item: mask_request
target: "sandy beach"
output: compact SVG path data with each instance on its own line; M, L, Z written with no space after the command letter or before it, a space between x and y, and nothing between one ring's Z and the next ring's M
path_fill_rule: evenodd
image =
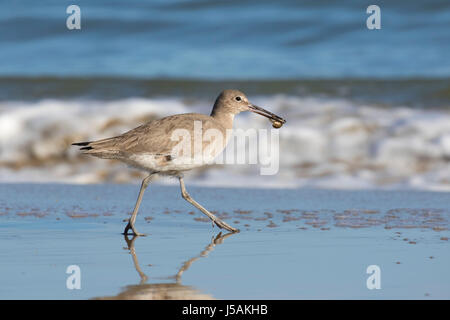
M323 299L450 299L450 269L449 243L450 197L447 193L403 191L344 191L301 189L252 189L191 187L191 194L226 221L240 228L241 233L227 235L212 226L200 212L194 210L180 198L178 188L174 186L152 185L145 196L137 222L140 230L149 236L126 240L121 233L136 196L138 185L0 184L0 269L0 299L115 299ZM381 290L369 290L365 284L369 275L365 272L369 265L378 265L381 271ZM81 289L68 290L66 268L75 264L81 269Z

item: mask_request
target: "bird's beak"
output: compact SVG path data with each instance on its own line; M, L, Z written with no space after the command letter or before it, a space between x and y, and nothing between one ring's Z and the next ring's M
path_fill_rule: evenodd
M251 111L258 114L268 118L273 122L274 121L281 122L279 123L283 124L287 121L286 120L264 109L255 105L251 104L249 106L250 111Z

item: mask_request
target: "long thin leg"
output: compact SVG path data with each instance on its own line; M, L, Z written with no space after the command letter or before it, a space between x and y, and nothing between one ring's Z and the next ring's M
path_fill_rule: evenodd
M136 220L137 215L144 192L148 185L150 181L153 174L150 174L150 175L143 179L140 190L137 200L136 204L131 217L128 222L127 226L125 227L124 234L128 234L128 230L131 228L133 232L132 234L136 235L137 236L143 236L146 234L140 234L136 229L134 225Z
M182 176L179 176L179 180L181 189L182 197L201 211L213 221L219 228L223 228L231 232L239 232L239 230L232 227L211 213L206 209L194 200L187 192L185 186L184 181Z

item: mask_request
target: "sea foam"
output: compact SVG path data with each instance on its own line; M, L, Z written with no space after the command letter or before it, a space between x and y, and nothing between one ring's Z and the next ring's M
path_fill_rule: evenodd
M304 187L350 189L364 188L450 190L450 111L439 109L428 110L401 106L382 106L358 102L342 98L324 98L313 96L272 95L253 97L252 102L286 118L287 122L279 131L279 172L273 176L260 176L257 165L234 165L214 166L209 169L192 172L190 180L196 184L214 186L286 187ZM200 99L189 101L178 98L129 98L113 101L87 100L64 100L46 99L33 102L12 102L4 101L0 103L0 182L23 182L27 181L80 183L127 182L139 180L142 176L119 163L91 158L80 154L77 148L69 146L72 142L97 139L118 135L147 121L176 113L195 112L210 113L210 102ZM267 119L254 114L246 113L236 117L235 128L251 128L270 129L270 123Z

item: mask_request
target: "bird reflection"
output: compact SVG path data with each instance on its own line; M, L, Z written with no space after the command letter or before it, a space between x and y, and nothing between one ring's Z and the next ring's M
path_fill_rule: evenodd
M115 296L102 297L97 299L137 300L179 300L214 299L211 295L202 293L190 286L186 286L181 283L181 278L183 273L190 268L193 263L200 258L205 257L214 250L215 246L221 244L227 238L235 233L231 232L223 235L220 233L211 239L210 243L197 255L184 262L176 274L170 278L174 279L174 282L166 283L145 283L149 280L147 276L140 267L135 249L135 242L138 236L134 236L130 239L127 235L123 235L127 245L124 249L129 250L132 257L133 263L136 270L140 277L140 282L136 285L128 285L122 292Z

